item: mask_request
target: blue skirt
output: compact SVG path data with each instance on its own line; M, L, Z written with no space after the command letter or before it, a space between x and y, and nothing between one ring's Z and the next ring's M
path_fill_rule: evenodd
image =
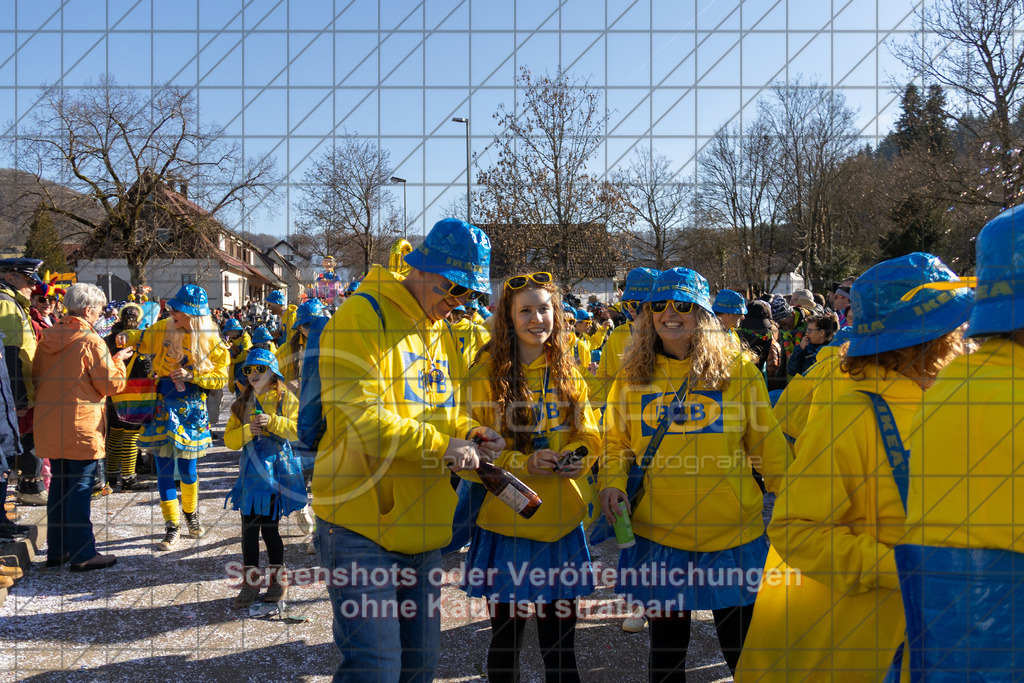
M636 545L619 552L617 592L623 594L628 602L662 612L677 612L689 610L710 610L754 604L758 592L769 545L764 536L737 547L711 552L688 551L672 548L636 535Z
M549 603L556 600L570 600L592 594L596 583L584 532L581 525L556 542L545 542L505 536L476 527L470 544L462 586L469 596L504 603Z
M157 384L159 399L153 421L144 426L138 440L139 449L158 449L165 445L172 445L176 451L188 453L200 453L209 448L212 442L205 390L192 383L185 383L185 391L177 392L172 381L162 377Z

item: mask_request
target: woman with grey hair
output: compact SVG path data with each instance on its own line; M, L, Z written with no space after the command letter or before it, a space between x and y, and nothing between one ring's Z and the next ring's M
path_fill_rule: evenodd
M92 328L101 315L107 300L103 291L95 285L81 283L70 286L63 302L68 312L57 325L43 331L36 353L32 373L36 388L35 414L37 423L48 425L47 429L35 432L38 457L50 459L52 470L51 490L48 499L47 567L56 567L70 561L72 571L84 571L109 567L116 563L115 556L97 554L90 516L91 491L98 461L105 457L106 397L122 391L126 382L125 361L133 351L127 348L111 356L103 340Z

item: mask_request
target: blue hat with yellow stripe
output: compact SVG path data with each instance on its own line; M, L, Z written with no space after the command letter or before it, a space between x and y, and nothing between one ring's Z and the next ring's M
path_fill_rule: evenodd
M265 326L258 326L253 332L251 339L253 343L264 343L271 342L275 339L273 336Z
M582 322L591 320L593 317L592 313L583 308L575 309L575 318L577 322Z
M1017 206L996 216L980 232L976 242L977 274L976 301L970 316L968 335L979 336L1010 332L1024 328L1024 208Z
M265 302L276 305L286 305L286 298L283 291L279 290L274 290L266 297Z
M851 303L855 325L851 336L847 356L867 356L917 345L943 336L967 321L974 299L970 280L961 279L937 257L927 253L917 252L876 264L856 280L851 291Z
M302 325L309 324L314 318L324 316L325 314L322 302L317 298L310 298L300 304L296 310L296 318L291 329L297 329Z
M166 306L183 313L194 316L205 316L210 315L207 293L202 287L194 284L189 284L181 287L172 299L166 301Z
M732 290L724 289L718 292L715 298L712 308L714 313L720 313L746 315L747 311L745 299L741 294Z
M463 221L448 217L436 223L419 246L403 258L411 268L441 275L453 283L486 294L491 294L490 275L489 271L491 244L487 235L479 228Z
M660 271L654 269L638 267L630 271L627 275L624 290L620 300L625 301L635 301L642 302L647 299L655 282L658 278Z
M276 375L283 380L285 379L279 368L279 364L275 355L268 350L264 349L251 349L248 353L244 362L243 367L258 366L265 366Z
M650 294L643 303L651 303L661 301L675 301L690 302L713 314L708 282L704 277L695 271L681 267L676 267L662 272L658 277Z

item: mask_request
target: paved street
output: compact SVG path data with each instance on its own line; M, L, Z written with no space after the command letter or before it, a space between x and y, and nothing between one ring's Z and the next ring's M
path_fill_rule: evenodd
M200 511L209 533L198 542L184 537L172 553L153 552L163 528L155 492L119 493L93 500L93 516L99 552L117 554L118 564L110 569L80 574L43 569L44 554L40 554L26 576L14 587L0 611L0 680L59 681L116 680L207 681L234 680L284 681L289 680L328 681L339 659L331 638L331 614L323 584L291 588L287 609L311 618L302 624L248 617L230 603L237 590L230 588L224 566L240 559L238 513L223 509L224 496L237 475L236 454L217 446L200 464ZM646 682L647 634L626 634L620 628L621 618L600 615L620 605L608 587L603 587L582 605L591 614L579 623L576 647L584 681ZM484 665L489 635L483 601L470 601L454 584L443 587L444 612L439 681L485 681ZM699 614L689 658L690 681L728 680L728 671L719 655L709 613ZM293 570L316 564L292 520L282 521L287 563ZM542 681L542 665L532 624L523 658L525 682ZM43 508L22 508L22 523L34 523L43 516ZM600 547L595 559L613 565L616 548ZM457 570L463 556L448 556L444 569Z

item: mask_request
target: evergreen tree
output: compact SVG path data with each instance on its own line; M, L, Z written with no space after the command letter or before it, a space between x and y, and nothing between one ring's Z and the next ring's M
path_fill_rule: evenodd
M921 140L924 127L924 110L921 100L919 90L915 84L911 83L906 86L901 101L901 113L895 124L894 135L900 154L904 154L917 144Z
M40 259L44 262L39 271L48 270L53 273L64 272L67 268L67 262L61 240L49 211L41 204L34 213L29 228L25 250L25 257Z

